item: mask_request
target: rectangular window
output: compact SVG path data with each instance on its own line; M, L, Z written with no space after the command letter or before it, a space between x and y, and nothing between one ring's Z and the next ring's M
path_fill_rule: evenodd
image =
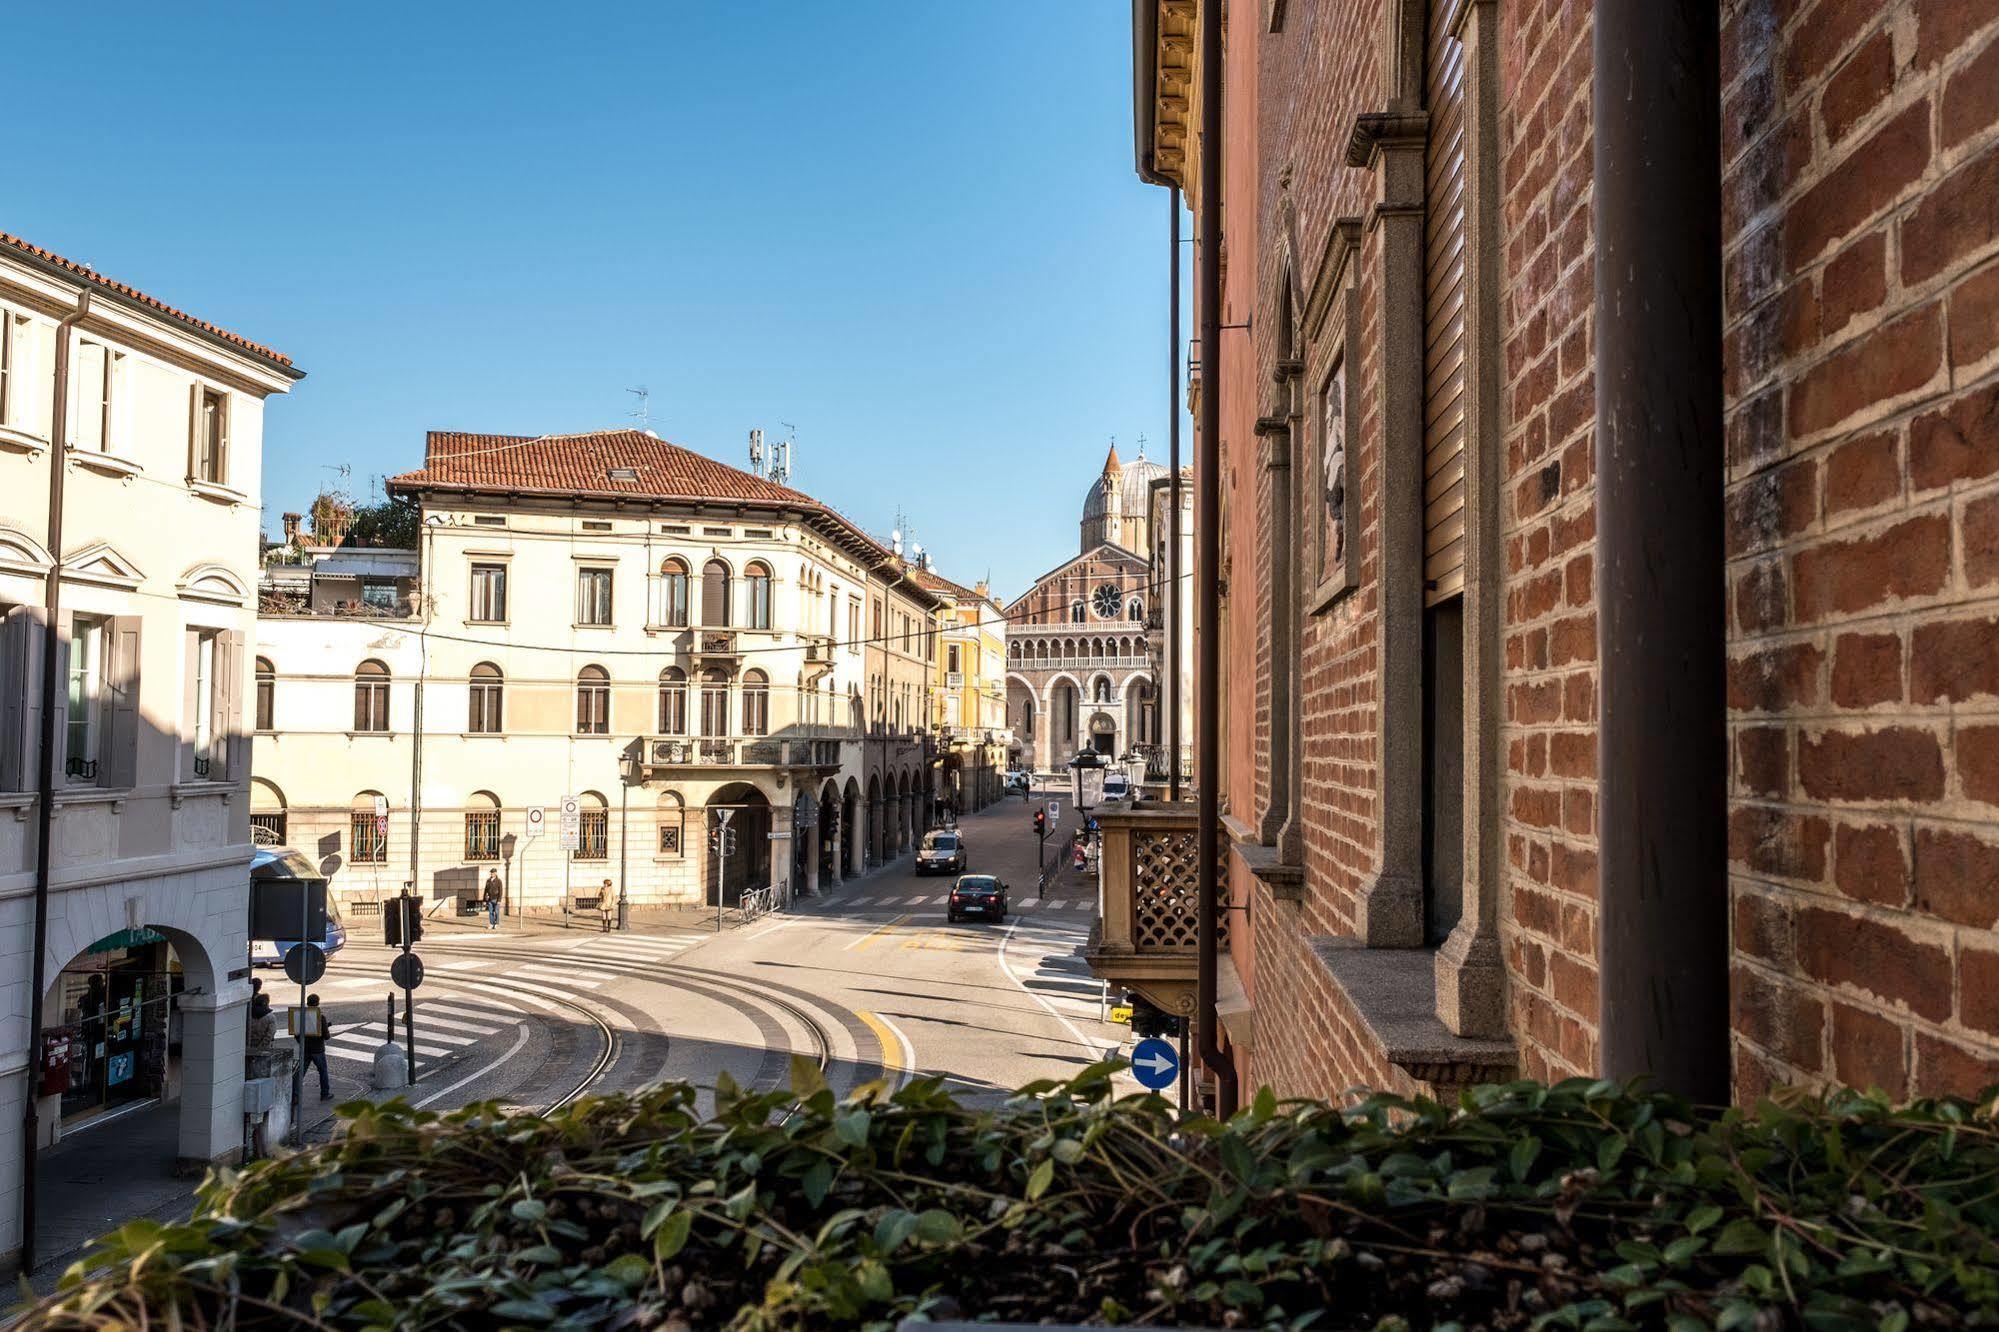
M576 622L581 625L608 626L612 624L612 570L607 568L586 568L578 571L578 584Z
M217 667L217 634L213 631L195 631L194 654L193 776L198 779L220 776L219 766L215 761L218 742L216 723Z
M768 690L759 686L743 690L744 735L760 736L768 733Z
M194 448L194 479L217 485L226 485L228 481L228 395L223 391L198 387Z
M961 671L961 650L960 645L951 644L947 646L947 664L946 668L949 673L956 674Z
M71 782L90 783L97 779L102 713L104 632L102 623L76 617L68 650L65 720L65 778Z
M0 426L18 425L21 413L17 412L15 402L16 330L21 321L19 316L5 307L0 307Z
M363 582L362 593L362 605L382 613L393 613L397 608L397 587L392 581L368 580Z
M496 678L474 675L469 687L468 732L475 734L499 734L503 728L502 683Z
M669 857L677 857L681 855L682 837L682 829L678 823L660 825L658 830L659 838L659 855Z
M505 622L507 618L507 570L505 564L475 563L471 567L471 620L488 624Z
M659 725L662 735L686 735L687 690L683 683L674 682L662 684L659 697Z
M81 451L105 452L110 444L113 369L116 358L110 349L101 343L79 339L72 355L70 398L69 442Z
M576 733L581 734L608 734L609 685L606 681L593 679L579 682L577 692Z
M353 863L366 864L386 864L388 857L388 840L386 832L373 810L355 809L350 815L350 858Z
M701 735L709 737L726 737L729 733L728 700L728 689L726 685L718 685L703 688L701 695Z
M507 519L503 516L489 515L475 515L474 520L475 525L502 527L506 526Z
M500 859L500 815L498 810L475 810L465 814L465 841L464 858L469 861L496 861Z
M598 809L584 809L580 811L579 844L574 856L576 860L601 861L608 859L608 810Z
M260 662L255 681L255 729L260 732L274 731L274 711L275 677L264 669Z
M862 631L861 626L861 603L859 598L850 598L848 605L847 645L850 654L858 654L861 648Z
M607 521L601 521L585 520L580 524L583 531L607 532L612 530L612 524Z

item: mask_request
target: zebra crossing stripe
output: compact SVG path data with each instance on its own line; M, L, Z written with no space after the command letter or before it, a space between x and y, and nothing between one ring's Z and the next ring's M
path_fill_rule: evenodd
M481 1037L492 1035L519 1021L521 1015L515 1014L511 1020L498 1018L484 1013L477 1014L481 1021L464 1021L465 1013L461 1009L419 1005L419 1018L432 1026L440 1026L453 1030L468 1032Z

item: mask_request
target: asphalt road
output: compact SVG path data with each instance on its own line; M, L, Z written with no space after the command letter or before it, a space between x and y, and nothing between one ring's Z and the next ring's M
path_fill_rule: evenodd
M440 1110L487 1098L542 1110L580 1092L633 1089L667 1077L710 1086L723 1070L745 1086L784 1083L794 1053L819 1061L840 1091L872 1078L937 1073L971 1096L996 1096L1027 1081L1069 1073L1126 1044L1127 1029L1098 1021L1099 991L1079 956L1094 913L1094 881L1065 873L1045 901L1036 897L1037 851L1028 806L1017 797L962 820L972 872L995 873L1012 886L1012 911L1006 921L947 924L943 907L950 876L918 877L912 855L780 914L715 933L711 927L604 933L512 923L498 934L455 926L433 929L418 947L427 968L415 1009L419 1083L405 1094L415 1103ZM372 1055L383 1039L390 949L355 943L338 955L318 990L334 1024L332 1103L368 1093ZM1076 821L1065 800L1064 817L1048 851ZM318 1117L316 1086L307 1086L308 1116Z

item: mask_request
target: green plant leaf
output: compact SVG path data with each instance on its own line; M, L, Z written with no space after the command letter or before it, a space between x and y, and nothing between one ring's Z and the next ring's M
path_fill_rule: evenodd
M671 1259L681 1251L690 1237L693 1218L691 1211L679 1210L668 1215L653 1235L655 1257L662 1261Z

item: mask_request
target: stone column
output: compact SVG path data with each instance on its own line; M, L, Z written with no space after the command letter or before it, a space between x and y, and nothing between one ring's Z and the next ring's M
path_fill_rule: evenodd
M246 984L231 984L221 993L184 994L177 1000L183 1026L182 1085L179 1118L178 1156L184 1163L239 1162L242 1150L244 1062L249 991Z
M806 831L805 840L805 875L804 890L807 895L817 895L819 888L821 833L818 825L815 821Z

